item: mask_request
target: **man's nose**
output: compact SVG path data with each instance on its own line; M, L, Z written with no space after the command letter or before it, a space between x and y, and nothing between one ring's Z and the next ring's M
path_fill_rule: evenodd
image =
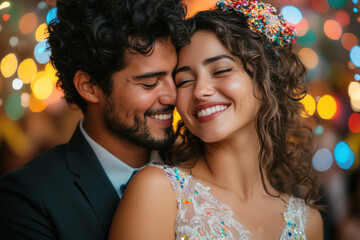
M159 102L163 105L175 105L177 93L176 92L176 87L172 77L170 76L164 80L162 88L160 97L159 98Z

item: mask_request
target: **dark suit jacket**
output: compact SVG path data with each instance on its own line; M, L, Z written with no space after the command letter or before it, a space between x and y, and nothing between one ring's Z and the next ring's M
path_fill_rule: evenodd
M120 199L101 166L95 154L81 133L78 127L69 143L58 146L41 155L19 169L0 177L0 239L5 240L12 239L16 240L27 239L33 239L37 240L48 239L96 240L107 239L109 229L113 215Z

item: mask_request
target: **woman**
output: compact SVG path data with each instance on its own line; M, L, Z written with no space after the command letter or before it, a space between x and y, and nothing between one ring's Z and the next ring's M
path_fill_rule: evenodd
M177 108L183 120L178 127L178 132L182 137L182 143L176 146L166 159L167 166L149 166L141 170L131 181L115 215L109 239L312 239L322 239L322 219L317 209L308 206L315 196L314 181L311 171L311 131L300 126L301 100L305 92L302 81L306 73L304 66L291 50L291 43L294 38L293 29L287 25L272 6L254 1L225 1L217 3L218 9L198 13L188 21L190 44L179 48L178 66L174 74L177 88ZM303 196L304 200L293 196Z

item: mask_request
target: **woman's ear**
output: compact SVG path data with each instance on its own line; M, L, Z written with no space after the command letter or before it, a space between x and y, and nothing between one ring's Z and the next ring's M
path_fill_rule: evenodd
M81 97L88 102L93 103L98 103L99 101L99 94L101 91L95 84L91 82L91 77L86 73L80 70L78 70L75 74L73 80L74 85L78 92Z

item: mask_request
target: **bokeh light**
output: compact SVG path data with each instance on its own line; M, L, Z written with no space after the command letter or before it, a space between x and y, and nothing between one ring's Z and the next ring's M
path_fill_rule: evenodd
M328 0L330 7L335 8L341 8L346 5L347 0Z
M51 52L48 48L47 40L43 40L43 41L38 42L34 50L34 54L35 58L40 64L44 64L48 62L49 62L50 58Z
M49 35L47 28L49 26L45 23L44 23L40 25L39 26L36 31L35 33L35 37L36 41L40 42L41 41L45 40Z
M352 113L350 117L349 116L348 124L349 130L353 133L360 133L360 114L358 113Z
M341 38L341 41L342 45L345 49L349 51L355 46L358 44L358 40L356 36L352 33L344 33Z
M20 64L17 72L18 76L23 82L24 83L30 83L35 77L37 72L37 68L36 64L33 59L29 58L24 60L20 63Z
M310 69L311 69L315 68L318 64L319 60L319 58L316 52L313 50L309 48L302 48L299 52L298 54L300 58L303 62L306 67Z
M46 107L46 104L42 102L44 101L39 100L32 94L31 93L30 98L29 109L33 112L39 112L43 111Z
M41 1L39 2L37 7L40 9L44 9L47 8L47 3L45 1Z
M14 47L18 46L19 42L19 38L15 36L14 36L10 38L9 41L10 46Z
M54 68L50 62L48 63L47 63L45 67L45 71L47 74L51 79L54 84L56 84L56 83L58 79L58 77L56 75L57 72L55 68L54 70Z
M350 58L352 62L356 67L360 67L360 46L354 46L350 51Z
M15 73L18 66L18 61L16 55L11 53L11 54L6 55L1 61L0 68L3 75L6 78L10 77Z
M301 12L297 7L288 5L290 6L286 6L281 9L281 12L285 20L292 24L299 24L303 17Z
M355 74L354 77L355 80L358 81L360 80L360 75L359 74Z
M316 39L316 35L313 30L309 29L308 29L305 35L301 36L299 36L296 42L300 45L306 47L312 46L315 43Z
M342 28L340 24L335 20L326 20L324 24L324 32L327 37L333 40L339 40L342 34Z
M21 96L21 106L25 108L29 107L30 101L30 95L27 93L22 93Z
M312 164L315 169L320 172L322 172L326 171L332 166L333 162L333 156L331 152L327 149L325 148L321 148L323 149L319 149L315 154L312 159Z
M296 32L296 36L298 37L303 36L307 33L309 29L309 25L307 20L305 19L307 18L302 18L302 20L297 24L292 26L296 27L295 28Z
M305 94L307 95L302 99L299 101L304 105L305 111L305 113L302 113L302 116L305 117L311 116L315 113L316 109L316 102L314 98L309 94Z
M360 100L358 100L350 99L350 101L351 107L354 112L360 112Z
M360 101L360 83L355 81L351 81L353 82L350 82L348 89L348 93L351 100L352 99L358 101Z
M335 100L332 96L328 95L325 95L321 97L317 104L317 111L320 117L323 119L329 120L329 119L333 118L336 113L337 109L337 104Z
M355 157L353 152L352 150L346 142L340 141L336 146L334 150L334 156L337 163L339 167L346 170L350 168L353 165Z
M323 126L319 125L315 127L317 128L314 129L314 134L317 135L321 135L324 131L324 130Z
M3 19L5 22L9 20L10 19L10 15L8 14L3 14Z
M12 86L14 90L19 90L23 87L23 83L20 79L16 78L12 81Z
M327 0L311 0L311 4L314 10L315 10L320 13L326 13L329 9L330 8L329 4Z
M46 23L49 24L52 20L57 19L57 8L52 8L52 10L51 8L47 14L46 19Z
M5 104L5 109L6 113L10 119L15 121L21 118L24 113L24 109L21 105L21 98L20 94L16 93L13 93L7 100Z
M342 10L340 10L336 12L336 19L340 24L340 25L344 26L348 26L350 22L350 15L346 12Z
M38 20L36 14L32 12L26 14L20 19L19 24L19 28L20 32L24 34L28 34L34 31L38 23Z
M41 71L39 72L38 72L35 78L31 83L31 88L35 97L40 100L43 100L49 97L53 90L53 84L51 79L45 71Z
M0 6L0 10L3 9L10 7L10 2L7 1L3 2Z

